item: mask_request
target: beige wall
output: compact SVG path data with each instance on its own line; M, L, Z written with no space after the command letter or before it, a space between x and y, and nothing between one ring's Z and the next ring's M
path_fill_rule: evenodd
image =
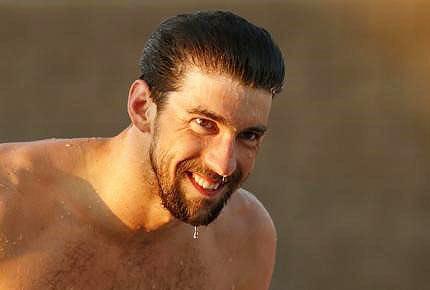
M285 91L275 99L271 121L270 133L259 157L256 170L248 183L248 188L256 194L272 214L278 230L278 254L272 289L308 290L331 289L417 290L429 288L430 256L430 184L429 123L428 77L430 70L430 5L424 1L303 1L235 1L231 4L197 4L193 1L178 2L163 0L148 4L138 1L86 5L81 2L36 1L18 5L11 1L0 2L0 141L18 141L53 137L112 136L127 126L126 99L129 84L138 75L137 60L148 33L165 17L181 12L207 8L229 9L267 28L278 41L287 58L287 85Z

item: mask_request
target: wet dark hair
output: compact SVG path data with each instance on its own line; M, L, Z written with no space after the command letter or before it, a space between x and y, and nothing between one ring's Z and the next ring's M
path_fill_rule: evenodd
M185 70L194 66L205 72L227 74L247 86L264 89L272 93L272 96L280 92L283 84L285 73L283 55L267 31L230 12L218 11L211 11L177 15L162 22L156 31L151 34L145 45L140 62L141 75L140 79L145 80L151 90L153 101L161 108L165 102L164 93L179 90Z

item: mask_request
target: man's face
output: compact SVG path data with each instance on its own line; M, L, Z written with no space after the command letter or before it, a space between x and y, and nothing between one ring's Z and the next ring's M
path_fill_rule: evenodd
M157 177L163 204L176 218L193 225L206 225L212 222L219 214L232 193L243 183L253 169L254 163L267 123L272 100L271 94L265 91L244 86L227 76L216 74L208 74L195 69L185 74L180 90L167 94L167 103L162 112L158 112L150 151L151 163ZM228 176L223 182L223 176Z

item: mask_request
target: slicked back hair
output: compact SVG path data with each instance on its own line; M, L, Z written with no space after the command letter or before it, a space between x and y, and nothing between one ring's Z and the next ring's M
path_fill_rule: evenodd
M218 11L210 11L177 15L162 22L156 31L152 33L145 45L140 62L141 79L145 80L151 90L152 97L160 111L165 103L165 94L179 89L186 70L194 66L204 72L226 74L237 80L244 85L266 90L273 96L281 91L285 73L283 55L267 31L230 12Z

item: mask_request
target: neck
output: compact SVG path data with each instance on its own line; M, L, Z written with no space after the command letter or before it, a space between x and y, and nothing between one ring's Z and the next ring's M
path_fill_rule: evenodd
M149 151L151 139L149 134L143 133L131 125L119 135L110 139L101 151L94 154L87 154L96 158L87 157L89 166L88 171L88 179L95 189L100 198L121 223L127 227L129 231L136 232L143 229L148 232L157 230L163 227L179 223L162 205L161 200L158 193L159 189L156 177L152 169L149 156Z

